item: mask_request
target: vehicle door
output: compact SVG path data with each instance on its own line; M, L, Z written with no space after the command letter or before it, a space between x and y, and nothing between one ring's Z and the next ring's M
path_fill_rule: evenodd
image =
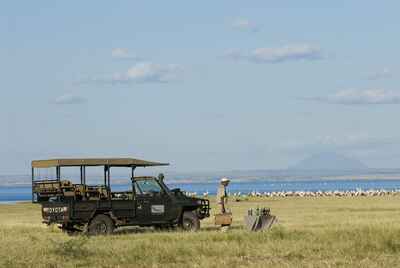
M119 218L132 218L136 216L136 201L132 191L128 192L118 192L112 193L111 200L112 210L114 215Z
M134 221L136 214L136 203L134 191L134 183L119 185L117 184L113 185L111 184L110 175L111 166L106 166L105 171L105 192L99 196L106 196L109 201L112 210L113 216L121 220L122 223L128 223ZM118 168L117 166L113 168Z
M171 198L159 184L156 179L151 178L151 179L136 180L135 185L137 204L137 211L138 221L145 223L151 223L164 222L169 220L169 213L171 206Z

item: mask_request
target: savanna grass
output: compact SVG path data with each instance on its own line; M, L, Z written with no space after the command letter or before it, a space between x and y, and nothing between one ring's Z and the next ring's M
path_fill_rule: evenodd
M177 231L167 232L158 232L148 229L128 229L111 236L89 238L84 236L69 237L55 227L47 227L41 224L39 206L30 204L0 205L0 267L181 267L398 267L400 262L400 198L393 196L385 197L330 198L316 198L254 199L230 204L234 217L234 224L229 232L222 233L212 225L212 218L202 222L202 231L195 233L186 233ZM262 233L249 233L243 228L242 219L248 208L253 208L266 206L271 208L273 214L279 218L278 222L270 231Z

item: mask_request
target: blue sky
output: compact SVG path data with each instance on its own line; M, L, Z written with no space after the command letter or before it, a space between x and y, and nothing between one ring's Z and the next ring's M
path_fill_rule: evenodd
M172 162L171 170L185 171L237 169L272 169L285 168L314 153L330 151L356 158L371 167L397 167L400 163L400 127L394 121L400 105L399 73L400 21L398 15L399 1L334 1L327 3L315 1L201 1L5 1L0 4L0 77L0 121L2 125L0 136L0 151L1 173L28 173L30 160L52 157L129 156Z

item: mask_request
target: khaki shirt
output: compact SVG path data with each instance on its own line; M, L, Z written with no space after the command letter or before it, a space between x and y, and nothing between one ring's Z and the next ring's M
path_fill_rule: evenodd
M218 203L218 204L227 203L227 197L226 188L225 186L221 184L218 189L216 198Z

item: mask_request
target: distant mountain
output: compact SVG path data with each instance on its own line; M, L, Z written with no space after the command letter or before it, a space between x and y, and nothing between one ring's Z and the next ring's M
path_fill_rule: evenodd
M338 154L329 152L330 153L323 153L315 154L301 161L295 165L289 168L295 170L365 170L369 168L361 162L361 161Z

